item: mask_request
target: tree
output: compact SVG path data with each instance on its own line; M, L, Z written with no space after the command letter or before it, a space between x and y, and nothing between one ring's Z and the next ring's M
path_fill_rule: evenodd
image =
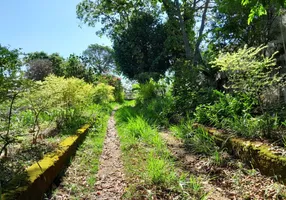
M45 76L46 77L53 72L53 63L47 59L34 59L29 61L28 62L28 68L26 74L27 78L28 78L35 81L44 80Z
M151 12L156 13L156 10L159 10L157 6L153 3L149 1L141 1L133 0L129 1L123 0L116 0L112 1L108 0L100 0L94 1L86 0L82 0L77 6L77 17L82 21L90 26L95 27L96 23L100 22L103 26L101 30L96 33L100 35L105 34L111 37L115 36L120 33L128 27L130 19L133 15L139 11Z
M50 55L42 51L40 52L35 52L29 53L25 55L24 60L25 64L28 66L28 70L27 74L29 74L29 76L28 77L34 80L42 80L48 75L52 73L56 75L57 76L63 76L64 74L64 58L59 55L58 53L54 53ZM36 74L33 73L38 73Z
M63 66L65 61L64 58L57 53L52 53L54 54L49 55L49 61L53 62L52 63L52 67L53 69L52 71L54 75L59 76L63 76L64 74L64 66Z
M20 55L20 50L16 49L11 50L7 47L1 46L0 44L0 86L1 84L0 91L0 124L0 156L4 151L4 155L7 156L7 152L8 146L16 141L16 135L19 134L19 128L17 127L17 123L14 116L15 112L15 102L19 97L25 88L26 82L23 78L22 73L20 70L22 65L19 57Z
M114 64L113 51L110 47L97 44L92 44L88 46L88 47L83 53L83 61L88 67L92 69L94 73L99 74L107 73L108 72L113 70L114 68Z
M27 53L24 58L24 62L27 63L28 63L33 60L40 59L49 59L49 55L45 52L41 51L40 52L36 51L36 52Z
M120 71L129 78L138 80L140 82L144 82L150 78L158 79L160 74L163 74L170 66L168 55L166 54L164 44L167 38L164 26L159 20L155 18L150 14L141 12L141 13L137 15L131 19L129 27L122 34L118 35L114 41L114 45L115 57L116 63Z
M162 17L168 16L168 19L171 23L170 32L176 33L175 36L180 38L179 42L185 52L185 59L193 60L195 51L193 42L195 34L194 35L195 17L194 13L205 8L202 4L206 4L208 9L209 0L203 1L204 0L185 1L179 2L178 0L146 1L138 1L134 0L128 1L115 0L117 1L102 0L94 1L84 0L77 5L77 15L79 19L90 26L95 26L96 22L100 22L104 25L99 34L103 34L105 33L112 38L129 27L132 17L135 17L138 13L143 12L149 13L155 17L161 16Z
M90 69L86 69L84 65L81 61L80 57L75 55L76 54L71 54L67 59L65 63L64 64L64 68L65 70L64 75L66 78L73 77L81 79L83 79L87 82L92 82L93 80L93 73Z

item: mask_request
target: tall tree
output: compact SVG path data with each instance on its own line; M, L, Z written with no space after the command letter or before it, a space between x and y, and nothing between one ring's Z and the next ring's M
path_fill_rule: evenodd
M55 74L57 76L63 76L64 74L64 70L63 66L65 61L65 59L57 53L52 53L54 54L49 55L49 61L53 62L52 63L53 74Z
M65 63L65 76L68 77L72 77L81 78L79 79L84 78L85 73L85 69L83 64L81 62L79 57L74 54L71 54L67 59Z
M33 68L33 70L27 73L30 73L29 77L30 76L31 77L33 73L32 71L46 74L46 76L51 73L55 74L57 76L63 76L64 74L64 70L63 66L64 62L64 58L57 53L54 53L50 55L45 52L41 51L42 52L35 52L29 53L25 55L24 60L25 63L28 67L28 71L29 69L29 68ZM35 68L40 68L42 67L45 69L37 69ZM32 66L31 67L31 62L34 65ZM39 61L40 59L41 61L41 62ZM39 64L39 66L36 65ZM51 70L49 69L52 68ZM48 74L46 73L49 72Z
M155 16L161 15L161 17L168 16L168 20L173 21L169 24L173 24L175 29L179 29L179 36L177 33L176 37L180 36L180 41L185 52L185 57L188 59L192 59L194 56L194 46L189 42L193 40L193 29L195 24L194 13L199 8L198 0L190 1L192 2L186 1L180 2L177 0L171 1L173 0L151 1L141 1L133 0L127 1L115 0L117 1L102 0L92 1L88 0L84 0L77 5L77 15L80 20L87 24L91 26L95 26L96 22L101 22L102 25L103 23L103 27L99 34L107 33L111 37L125 30L130 24L130 17L133 17L140 12L147 12Z
M7 47L3 46L2 47L0 43L0 86L1 84L0 91L0 102L4 100L5 100L10 92L19 88L21 84L21 80L20 78L21 74L20 69L21 64L22 64L19 57L20 55L20 50L16 49L11 50Z
M135 79L142 83L151 77L158 80L159 75L164 73L170 66L169 58L166 53L164 44L167 38L164 25L151 15L147 13L142 13L142 12L131 19L130 24L127 30L120 34L114 41L115 60L119 68L125 75L131 79Z
M27 78L32 79L30 80L40 81L44 80L45 76L46 77L53 72L53 63L47 59L33 59L28 62L28 68L26 74Z
M115 67L114 59L113 55L113 51L110 47L97 44L90 44L87 49L83 52L82 57L83 62L87 65L87 67L92 69L94 73L99 74L101 74L113 71Z

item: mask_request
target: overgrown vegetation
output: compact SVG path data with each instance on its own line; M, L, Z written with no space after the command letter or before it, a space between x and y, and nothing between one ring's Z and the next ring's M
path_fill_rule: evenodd
M148 198L163 197L170 190L172 197L193 198L203 198L204 194L196 179L178 173L166 146L159 136L158 131L170 128L175 135L183 140L186 148L194 153L211 157L216 166L222 165L221 155L224 151L215 145L214 138L201 128L193 128L194 123L223 129L226 134L263 141L272 142L285 147L286 119L285 115L286 95L285 82L286 40L284 23L286 3L280 0L263 1L257 0L196 0L184 1L172 0L152 1L118 0L110 1L100 0L96 1L82 0L77 5L77 18L90 26L96 26L97 21L102 23L102 29L96 34L108 36L113 43L113 48L96 44L89 45L82 55L71 54L65 59L57 53L34 52L26 53L0 45L0 188L5 187L13 176L23 171L26 165L41 158L45 152L53 151L60 139L73 132L84 123L91 123L102 118L101 114L109 111L111 102L123 103L125 98L121 78L114 74L123 74L133 82L133 92L137 104L132 108L127 106L119 110L116 116L127 168L130 177L138 177L143 183L133 181L126 195L142 195ZM131 165L139 166L131 170Z
M122 101L122 87L119 79L115 77L111 76L117 88L117 90L106 82L100 81L89 83L82 79L72 77L56 76L52 74L47 74L40 78L27 79L25 73L21 67L22 63L37 59L49 59L49 62L58 61L56 55L49 56L44 53L38 53L30 54L22 60L20 57L21 53L19 50L11 50L6 47L0 47L1 53L1 74L0 79L1 83L0 118L0 168L1 174L0 183L2 192L6 190L10 182L15 176L19 176L24 173L26 167L39 160L47 153L53 151L61 140L69 135L74 134L79 127L87 123L91 124L102 118L102 114L106 115L110 110L110 103L115 101L115 93L118 96L116 100ZM33 70L28 72L33 73ZM59 67L59 65L53 67Z
M96 198L96 192L94 191L94 187L97 180L97 173L99 165L99 159L102 152L103 144L107 129L107 123L111 111L111 107L106 109L100 106L96 107L92 107L95 112L97 117L93 123L93 127L89 131L86 138L77 151L73 159L71 159L71 163L65 172L65 174L56 181L54 187L56 186L58 188L51 188L52 190L50 194L48 193L45 195L50 199L67 198L71 199L75 199L80 196L88 198Z
M168 199L172 198L187 199L189 198L204 199L206 196L199 182L193 177L188 178L188 176L179 172L176 168L172 157L166 146L155 127L150 126L145 119L139 115L133 107L124 107L117 111L116 116L123 154L123 159L129 185L123 198L130 199L134 198L138 199L151 198L163 198Z

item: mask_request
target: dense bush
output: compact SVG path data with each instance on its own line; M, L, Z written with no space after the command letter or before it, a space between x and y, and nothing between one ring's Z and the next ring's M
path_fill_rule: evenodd
M175 70L175 74L172 94L174 98L174 108L175 112L179 115L185 116L188 114L193 113L198 105L213 102L212 91L214 88L214 81L209 81L207 77L197 68L193 67L189 62L178 62Z
M225 87L226 89L230 89L233 93L244 94L253 99L253 101L258 103L261 113L265 114L264 113L267 108L264 104L261 97L265 93L267 89L276 87L277 88L285 84L283 78L284 75L278 74L279 67L276 66L276 60L274 59L275 53L271 57L264 56L263 52L268 47L266 46L252 47L248 48L246 46L233 53L220 53L218 57L212 62L214 68L219 68L220 72L225 73L229 81Z
M260 116L256 116L251 113L255 104L252 99L246 96L232 96L229 94L224 94L214 90L215 95L218 96L218 100L213 104L203 104L197 107L194 114L195 118L195 121L200 123L230 130L238 135L246 137L258 137L263 135L269 137L272 130L277 128L278 124L278 120L276 116L264 115Z
M215 90L214 89L213 94L214 98L217 99L214 104L202 104L197 107L195 112L194 115L197 121L197 122L209 125L214 125L218 127L220 126L223 119L228 118L232 118L236 116L241 116L251 111L253 104L247 97L235 97L229 94L225 94Z
M121 81L121 79L115 76L111 75L99 75L97 76L96 77L96 82L97 84L102 83L104 83L114 87L113 91L114 99L115 101L119 103L123 103L125 98L124 93L123 87Z
M150 123L155 123L159 125L161 125L168 126L169 122L169 118L172 113L173 102L173 98L171 94L171 85L167 84L165 80L160 80L159 82L155 82L155 81L151 79L148 83L137 85L135 90L137 91L136 97L136 108L139 110L137 111L141 113L145 116L144 117L148 119Z
M106 104L112 101L114 101L114 94L113 96L114 87L111 86L103 83L99 83L99 84L95 86L94 90L93 101L98 104Z
M82 111L84 108L92 103L92 98L94 94L94 89L92 85L87 83L80 79L74 78L69 78L57 77L53 75L50 75L43 81L34 82L34 85L28 91L24 93L23 98L23 104L27 105L27 112L31 112L33 121L30 132L32 132L34 141L35 142L40 130L40 125L43 121L48 120L56 120L59 128L65 124L65 123L69 123L82 114ZM48 113L49 118L46 117Z

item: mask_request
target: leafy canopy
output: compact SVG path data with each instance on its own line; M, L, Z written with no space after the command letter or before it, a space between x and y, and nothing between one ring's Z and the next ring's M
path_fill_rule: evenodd
M113 70L114 66L113 50L111 48L107 46L103 46L98 44L92 44L88 46L88 47L83 53L82 58L84 63L90 68L94 71L94 73L100 74L109 72Z
M116 63L119 70L120 71L129 78L137 80L140 82L144 82L152 77L156 80L158 80L160 74L164 74L164 73L170 66L169 60L168 56L165 51L165 46L164 44L167 38L164 25L157 19L153 16L147 13L140 12L140 13L131 19L130 25L128 27L123 33L118 35L114 41L114 50Z

